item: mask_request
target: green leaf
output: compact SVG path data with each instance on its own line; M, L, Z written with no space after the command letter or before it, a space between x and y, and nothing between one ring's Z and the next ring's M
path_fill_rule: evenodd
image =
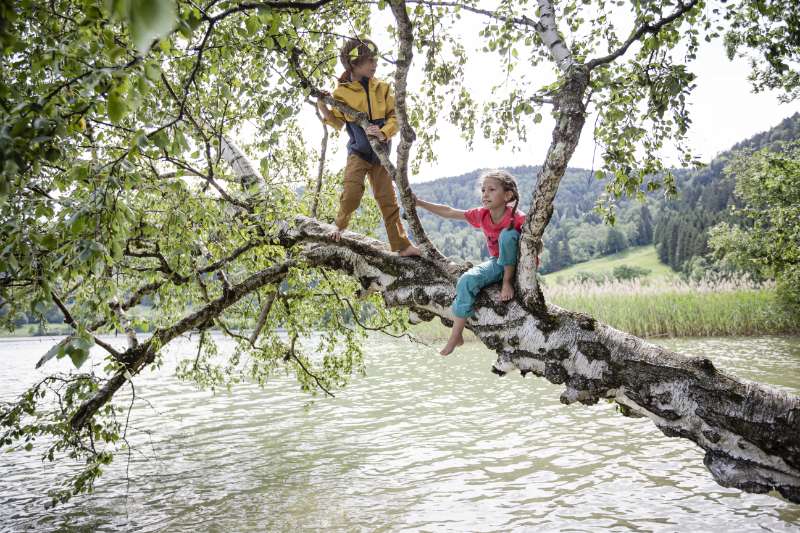
M71 345L67 350L67 352L76 368L80 368L84 362L88 359L89 355L88 349L86 350L75 348Z
M70 345L75 349L85 351L88 353L88 350L94 345L94 341L92 339L85 337L75 337L70 341Z
M54 250L58 244L58 240L55 235L51 234L46 234L41 241L42 246L49 250Z
M245 24L247 31L249 35L253 35L257 32L261 25L261 23L258 16L252 16L246 19Z
M117 123L123 119L128 110L127 103L121 91L116 90L112 90L109 95L107 103L107 114L112 123Z
M149 63L145 65L145 76L151 81L156 82L160 81L161 71L160 67L154 63Z
M147 53L153 40L163 37L170 33L176 23L177 13L174 3L170 0L130 0L128 15L131 36L135 47L142 53Z

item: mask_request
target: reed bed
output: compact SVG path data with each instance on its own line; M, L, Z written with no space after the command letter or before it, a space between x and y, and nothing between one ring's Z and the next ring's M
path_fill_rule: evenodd
M607 281L603 283L569 283L542 288L546 299L557 306L586 313L604 323L639 336L649 337L720 336L740 336L770 334L788 334L800 332L799 319L779 302L774 282L758 283L746 278L732 279L710 279L694 282L675 280L649 281Z

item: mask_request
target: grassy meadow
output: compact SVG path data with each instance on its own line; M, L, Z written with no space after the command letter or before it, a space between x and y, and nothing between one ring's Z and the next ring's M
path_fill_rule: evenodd
M566 283L581 272L585 272L593 275L611 277L614 267L627 266L645 268L651 272L642 279L676 278L676 274L666 264L660 263L654 245L648 245L629 248L619 253L576 264L569 267L543 276L546 285L554 285Z

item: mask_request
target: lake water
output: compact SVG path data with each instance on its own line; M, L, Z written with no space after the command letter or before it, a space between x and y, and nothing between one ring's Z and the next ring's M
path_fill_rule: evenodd
M136 378L137 396L143 399L133 410L131 440L137 449L130 458L120 454L98 483L95 494L73 499L69 504L45 510L46 491L76 466L68 462L42 463L36 454L0 454L0 531L337 531L797 531L800 526L800 507L772 495L755 495L717 486L702 465L702 451L687 440L666 438L649 420L624 418L609 404L563 406L558 400L561 388L538 378L509 375L501 379L488 372L494 356L475 342L442 359L433 348L374 336L366 345L367 377L359 377L333 398L318 397L313 406L291 378L276 378L264 389L249 384L216 395L175 380L168 369L181 357L193 357L194 342L186 339L167 353L165 369ZM717 366L739 375L800 393L800 338L771 338L658 340L663 345L687 354L709 356ZM10 400L44 374L33 369L34 362L56 341L44 339L0 339L0 400ZM66 361L52 361L44 369L70 368Z

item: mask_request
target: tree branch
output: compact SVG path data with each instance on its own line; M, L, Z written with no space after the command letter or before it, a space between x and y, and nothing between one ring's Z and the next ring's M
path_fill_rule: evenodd
M153 361L157 352L174 338L211 321L248 294L285 276L288 269L297 263L293 260L288 260L255 273L240 283L223 292L221 296L169 327L155 330L150 338L134 348L130 348L119 357L125 366L111 377L95 395L80 406L70 420L70 425L74 431L78 431L89 421L99 408L106 404L128 378L142 370L145 366Z
M65 322L77 331L79 326L64 303L61 300L55 293L51 291L51 297L56 305L65 317ZM95 343L100 346L110 354L117 360L121 360L121 354L111 346L95 336L91 335ZM40 360L40 363L37 363L37 367L47 361Z
M590 71L598 66L612 62L624 54L633 43L641 39L642 36L648 33L653 34L657 33L664 27L679 19L698 4L700 0L690 0L688 3L678 2L678 8L670 15L652 24L647 22L634 30L623 44L616 50L608 55L590 60L586 65Z
M425 255L433 260L446 264L447 260L438 250L428 237L419 219L408 178L408 165L411 147L416 137L408 121L406 99L407 79L413 56L413 26L407 14L405 0L390 0L389 2L397 24L399 43L395 74L395 105L396 115L400 131L400 138L397 149L397 168L393 176L398 187L409 224L418 244Z
M537 28L544 43L549 48L554 61L560 70L564 73L568 72L576 63L571 52L564 42L559 32L552 0L537 0L539 6L541 27Z
M451 7L461 9L476 14L482 15L507 23L534 29L541 34L543 27L540 22L533 20L526 16L510 17L499 14L495 11L482 9L469 5L458 2L440 1L414 0L408 0L406 4L420 4L432 7Z
M300 11L307 10L315 10L331 2L333 0L319 0L312 2L292 2L288 1L280 2L243 2L216 15L210 17L206 16L205 20L215 23L233 14L241 12L259 9L288 10L296 10Z
M705 463L717 483L759 493L776 489L787 499L800 503L800 397L751 382L744 382L717 370L711 361L703 357L688 358L602 324L588 316L551 305L536 315L515 301L499 302L499 284L485 288L478 296L475 315L467 320L467 325L484 344L499 355L492 370L500 375L516 370L524 374L533 373L553 383L566 385L560 400L566 404L577 402L590 405L607 398L621 404L623 414L647 416L667 436L687 438L706 451ZM403 306L429 320L438 317L448 323L453 317L450 307L455 291L452 283L432 265L386 253L378 241L357 235L336 244L326 238L329 229L312 219L298 216L294 227L286 229L284 240L305 245L303 255L314 264L343 271L360 281L362 287L380 293L387 306Z

